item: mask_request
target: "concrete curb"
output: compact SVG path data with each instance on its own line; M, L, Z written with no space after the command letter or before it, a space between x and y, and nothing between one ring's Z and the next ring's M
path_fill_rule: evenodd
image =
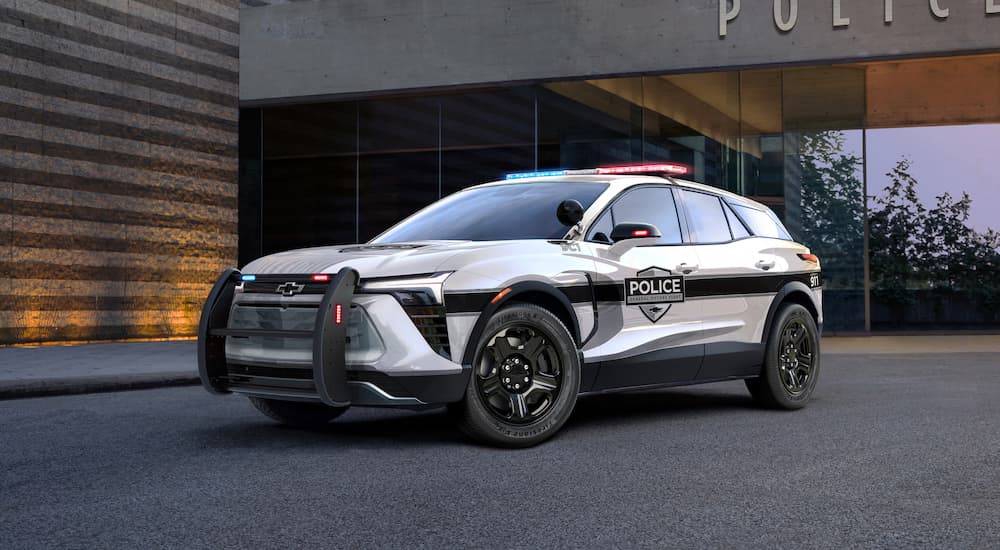
M190 372L174 372L170 373L115 375L8 381L0 381L0 400L18 399L49 396L112 392L168 387L198 385L200 381L198 375Z

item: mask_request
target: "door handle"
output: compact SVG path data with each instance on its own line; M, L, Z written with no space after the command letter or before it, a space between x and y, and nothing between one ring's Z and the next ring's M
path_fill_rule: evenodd
M772 260L770 261L760 260L755 263L755 267L759 269L767 271L774 267L776 264L776 262Z
M686 275L694 272L699 269L699 265L693 264L681 263L675 267L675 271L679 272Z

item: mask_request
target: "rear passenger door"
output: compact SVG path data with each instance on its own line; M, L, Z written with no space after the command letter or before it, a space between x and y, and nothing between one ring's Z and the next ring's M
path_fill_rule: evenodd
M757 333L759 322L766 317L769 301L766 295L760 295L761 277L767 277L770 267L764 264L755 265L759 252L756 241L728 204L717 195L682 188L678 193L683 205L688 228L699 266L699 278L689 282L687 291L689 299L701 303L706 347L706 358L698 374L699 379L715 379L754 373L760 364L756 357L761 350Z

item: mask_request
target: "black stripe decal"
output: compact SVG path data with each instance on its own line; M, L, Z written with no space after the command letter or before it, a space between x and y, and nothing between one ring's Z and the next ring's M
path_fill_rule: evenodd
M23 27L36 32L94 47L173 67L185 71L202 75L235 84L239 81L238 72L207 63L192 60L136 43L118 39L81 28L72 26L24 12L8 8L0 8L0 23Z
M768 294L777 293L784 285L794 281L801 282L809 288L811 273L797 273L793 274L755 275L705 279L689 279L685 280L687 298L751 294Z
M72 101L168 120L199 127L211 128L235 134L238 128L237 121L175 108L155 103L109 93L97 91L42 79L26 75L0 70L0 83L6 86L43 95L63 98Z
M222 156L237 157L238 149L236 145L217 141L206 140L150 129L141 128L104 120L96 120L73 115L0 102L0 118L15 120L104 136Z
M90 75L131 85L154 89L165 93L177 95L226 107L236 108L238 104L238 96L202 88L105 63L97 62L0 38L0 50L10 56L61 69Z
M707 279L685 279L686 297L703 297L750 294L773 294L789 282L797 281L809 286L812 273L798 273L794 274L754 275ZM448 313L477 313L482 311L499 290L482 292L446 294L445 301ZM624 302L624 290L623 283L596 283L593 288L598 302ZM557 287L573 304L591 303L591 296L588 284Z
M229 57L238 57L240 51L238 47L197 34L117 10L86 0L44 0L45 2L71 11L78 12L128 28L132 30L156 35L210 51Z
M29 153L49 157L55 157L146 171L152 171L187 177L221 182L236 185L238 171L209 167L188 163L144 156L52 142L18 136L0 134L0 148L20 153Z

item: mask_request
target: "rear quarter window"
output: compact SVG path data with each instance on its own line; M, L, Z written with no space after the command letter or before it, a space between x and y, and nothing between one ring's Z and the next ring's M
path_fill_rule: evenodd
M734 209L743 221L745 221L753 233L758 236L782 239L787 240L792 240L790 236L777 217L770 209L760 210L738 204L733 204Z

